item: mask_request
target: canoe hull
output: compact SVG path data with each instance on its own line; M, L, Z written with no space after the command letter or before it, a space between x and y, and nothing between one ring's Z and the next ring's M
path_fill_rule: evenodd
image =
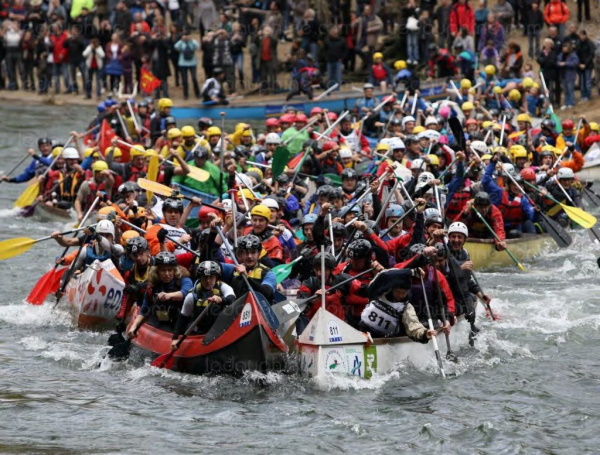
M73 210L67 210L54 207L39 203L35 205L34 210L33 216L41 221L60 222L67 223L76 221L76 217Z
M96 260L81 274L77 277L72 279L66 290L66 296L75 315L78 327L83 329L100 328L114 323L120 308L123 295L124 281L121 275L110 259L101 262Z
M260 305L251 298L238 300L223 311L207 335L191 335L184 341L174 357L174 370L194 374L228 374L239 376L245 371L279 371L285 369L287 364L287 347L275 331L271 328L264 315ZM143 324L133 342L135 346L154 356L169 353L173 333L150 324Z
M585 163L582 169L578 173L577 171L577 176L580 180L585 181L600 181L600 159L589 162Z
M514 265L514 263L506 251L496 251L493 240L473 239L468 239L465 245L476 270L482 270L497 267L509 267ZM543 249L551 245L552 241L548 234L537 235L525 234L522 238L514 239L508 239L506 242L508 247L515 256L522 262L531 260L541 253Z

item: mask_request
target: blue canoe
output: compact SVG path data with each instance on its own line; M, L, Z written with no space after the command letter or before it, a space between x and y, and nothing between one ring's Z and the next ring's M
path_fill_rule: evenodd
M232 120L260 119L279 116L289 109L293 109L307 113L314 107L318 107L336 112L354 108L358 99L362 97L362 92L358 91L351 92L335 92L318 101L305 99L296 103L292 100L287 104L284 100L279 104L269 104L270 100L262 103L258 101L234 103L229 105L201 104L197 106L173 106L172 115L179 119L206 117L216 119L220 118L221 112L225 112L226 118ZM447 97L446 87L444 83L437 82L431 85L420 88L422 97L430 101L438 100ZM403 93L397 95L402 98Z
M184 196L191 197L197 197L201 198L203 202L210 203L215 201L219 198L216 196L198 191L184 185L177 185L176 189L178 189L180 194ZM186 223L188 227L196 228L199 225L198 214L199 207L194 207L191 212ZM188 202L184 200L184 204L188 205Z

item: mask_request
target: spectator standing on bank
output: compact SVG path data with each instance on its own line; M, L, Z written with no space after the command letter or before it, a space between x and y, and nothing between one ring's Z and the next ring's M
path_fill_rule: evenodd
M273 32L270 27L266 27L261 30L258 46L260 66L260 80L262 80L263 86L268 91L272 91L275 89L277 64L277 39L273 36Z
M24 90L28 90L35 91L35 78L34 73L36 58L35 59L36 42L32 29L28 29L24 33L21 44L23 67L23 72L22 81Z
M568 7L565 2L563 2L560 0L551 0L547 4L544 10L544 18L546 22L549 26L556 26L558 30L558 35L562 38L564 36L566 28L566 24L570 16L570 12Z
M449 47L451 46L450 33L450 25L449 27L451 8L451 4L450 0L440 0L440 4L435 11L434 15L434 19L437 23L438 39L438 45L443 48Z
M199 44L196 40L192 38L190 30L185 30L180 40L174 45L179 54L179 70L181 74L183 89L184 99L189 99L189 85L188 74L191 79L193 85L195 97L200 99L200 90L197 75L197 61L196 52L199 48Z
M107 60L104 72L105 72L109 79L109 89L115 93L117 91L123 72L121 60L122 44L120 37L117 33L112 33L111 42L107 44L105 49L106 59Z
M459 34L461 27L465 27L470 35L474 35L475 31L475 15L472 7L467 0L457 0L459 1L452 6L450 14L450 34L454 40Z
M66 90L67 88L67 93L70 93L69 89L71 85L69 78L68 56L68 50L64 45L68 37L68 33L62 29L62 25L59 21L51 25L51 32L49 39L52 49L52 54L51 59L53 67L53 73L55 85L55 93L60 94L60 82L61 76L63 77Z
M512 22L515 15L514 10L511 4L505 0L497 0L496 4L491 9L492 12L503 27L506 33L510 33L511 27Z
M580 38L580 42L577 50L577 54L579 59L579 84L581 95L580 101L589 101L592 95L592 71L594 67L594 58L596 50L595 44L590 40L586 30L581 30L579 34Z
M330 29L328 37L325 42L324 49L325 59L327 63L327 84L330 87L337 83L339 85L336 90L340 89L342 85L342 78L343 62L347 54L347 46L344 38L340 37L340 31L338 26L334 25Z
M3 25L3 38L5 50L5 56L6 68L8 75L8 90L15 91L19 89L18 78L19 77L23 78L23 68L21 44L22 32L19 28L18 23L12 20L8 20Z
M220 67L224 72L226 81L228 85L228 91L230 95L235 94L236 89L233 59L231 52L231 42L228 33L225 29L220 29L215 32L215 37L213 41L213 68Z
M540 51L540 41L541 31L544 25L544 19L543 14L539 7L539 1L534 1L531 5L531 7L528 12L528 16L526 20L526 32L528 39L528 54L531 59L536 58Z
M495 49L500 53L502 50L505 44L506 35L505 30L501 23L496 19L496 15L493 13L488 14L488 21L481 31L480 40L477 49L482 50L490 40L493 41Z
M70 79L72 84L68 91L74 91L75 95L79 94L79 88L77 80L77 76L78 70L81 74L82 80L82 90L84 90L86 85L86 71L83 53L86 47L78 25L73 25L67 39L64 44L68 49L68 60Z
M565 95L564 103L561 107L561 110L572 108L575 104L575 83L577 76L580 62L576 52L572 50L570 43L565 42L562 47L562 51L558 56L557 63L559 70L561 84L564 89Z
M103 70L105 55L104 49L102 47L98 38L92 38L89 44L84 51L83 56L85 60L86 70L86 83L85 90L87 99L91 99L92 88L92 84L95 76L96 84L96 95L99 100L101 96L102 82L102 77L101 77Z
M475 44L479 43L481 33L481 29L486 25L487 21L489 10L487 6L487 0L479 0L479 4L475 12L475 35L474 40Z

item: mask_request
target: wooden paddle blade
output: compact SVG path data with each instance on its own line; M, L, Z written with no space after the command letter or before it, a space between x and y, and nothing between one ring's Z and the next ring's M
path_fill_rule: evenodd
M16 208L21 208L32 205L35 201L39 193L39 185L37 180L34 180L23 192L12 205Z
M600 197L595 193L593 191L586 187L584 187L584 190L583 194L589 199L591 203L597 207L600 207Z
M548 233L553 239L560 248L565 248L571 245L572 241L573 241L569 233L557 222L552 219L548 216L542 213L541 215L542 219L541 223L544 231Z
M149 161L148 170L146 176L148 180L156 182L159 172L160 160L158 156L151 156ZM150 204L153 196L153 191L148 191L146 192L148 204Z
M206 182L210 177L210 173L207 171L203 169L194 166L190 166L190 173L187 175L190 177L201 182Z
M20 237L18 238L8 239L0 242L0 260L5 260L14 257L23 253L29 250L36 242L36 240L31 238L25 237Z
M171 370L175 364L174 351L166 354L161 355L151 362L151 366L158 368L162 368Z
M581 209L581 208L569 206L564 204L560 204L563 209L569 218L576 223L585 229L590 229L595 225L597 221L596 217Z
M143 189L147 191L151 191L156 194L166 197L171 197L173 193L173 189L167 186L144 178L137 179L137 184Z

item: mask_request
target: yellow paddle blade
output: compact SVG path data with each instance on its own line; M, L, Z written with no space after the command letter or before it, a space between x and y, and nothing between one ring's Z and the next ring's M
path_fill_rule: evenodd
M26 188L14 203L14 208L21 208L32 205L35 201L39 193L39 185L37 179L34 179L32 183Z
M167 186L144 178L137 179L137 184L143 189L165 197L171 197L173 193L173 189Z
M205 182L210 178L210 174L209 172L194 166L190 166L190 173L187 175L190 177L201 182Z
M518 266L520 270L525 272L526 270L526 269L523 265L522 263L518 262L517 265Z
M585 211L580 208L576 207L568 206L564 204L560 204L563 209L569 218L573 221L578 224L585 229L590 229L596 224L597 220L594 216Z
M8 239L0 242L0 260L5 260L14 257L23 253L30 249L36 242L36 240L31 238L23 237L18 238Z
M148 170L146 175L147 179L155 182L158 176L159 170L160 160L158 156L151 156L149 161ZM148 191L146 192L148 204L150 204L153 196L153 191Z

